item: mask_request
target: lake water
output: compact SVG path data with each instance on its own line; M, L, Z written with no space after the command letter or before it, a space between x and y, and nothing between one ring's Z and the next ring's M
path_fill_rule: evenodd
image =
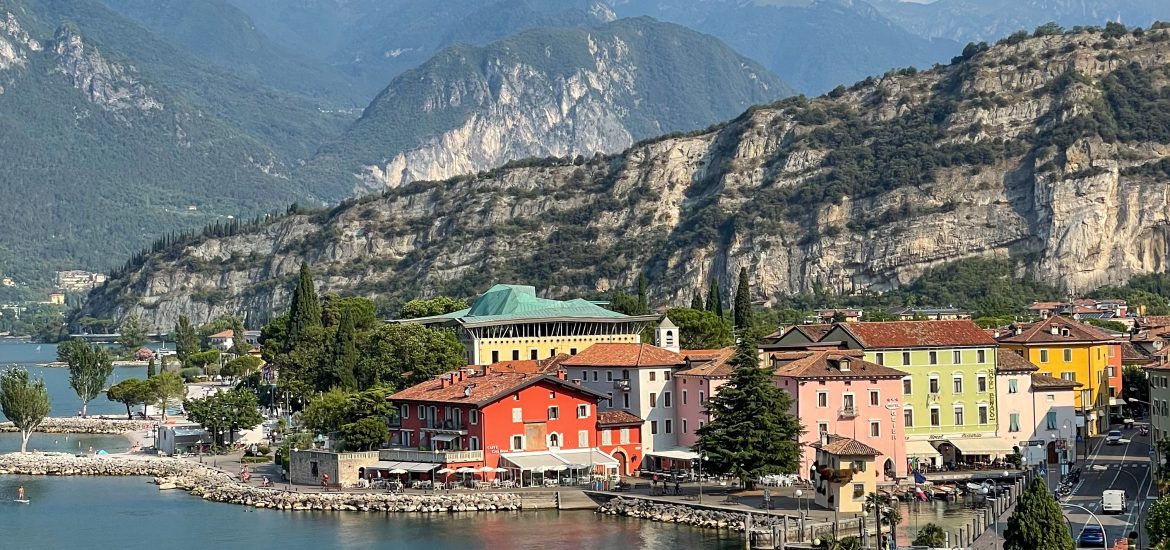
M44 378L49 393L51 406L50 416L75 416L81 409L81 402L68 382L68 369L62 368L37 366L56 360L56 345L27 343L13 340L0 340L0 367L11 365L19 365L27 368L33 378ZM126 410L124 405L110 401L102 394L90 402L87 413L91 415L124 415ZM108 385L112 385L128 378L145 378L146 367L116 367Z

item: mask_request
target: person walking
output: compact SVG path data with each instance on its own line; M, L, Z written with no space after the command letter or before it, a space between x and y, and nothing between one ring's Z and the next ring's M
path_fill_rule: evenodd
M323 490L328 491L329 483L329 478L328 474L322 474L322 486Z

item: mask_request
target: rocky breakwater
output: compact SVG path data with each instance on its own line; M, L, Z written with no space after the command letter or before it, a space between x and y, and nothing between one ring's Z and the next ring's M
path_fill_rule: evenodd
M116 435L139 430L148 429L151 423L141 420L68 417L46 418L35 431L42 433L72 433L95 434L109 434ZM20 431L10 422L0 423L0 432L15 432Z
M522 509L519 495L506 493L454 494L448 495L408 495L404 494L331 492L327 493L308 492L301 493L272 488L262 488L241 483L228 473L200 464L172 458L116 456L108 457L80 457L59 453L0 454L0 474L68 476L137 476L152 477L160 489L181 489L206 500L264 508L291 510L408 512L426 513L480 511L510 511Z
M744 531L747 519L746 513L682 505L669 504L647 500L618 497L603 504L598 508L598 513L613 515L619 515L662 522L685 524L705 528L729 529L735 531ZM761 514L753 514L752 521L753 528L761 528L783 524L780 517Z

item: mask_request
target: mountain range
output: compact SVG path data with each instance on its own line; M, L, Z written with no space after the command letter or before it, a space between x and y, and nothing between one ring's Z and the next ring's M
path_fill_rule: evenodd
M842 294L887 289L913 280L928 269L971 257L1010 261L1017 276L1028 275L1075 293L1170 267L1170 201L1163 189L1170 170L1170 34L1166 25L1134 30L1113 26L1067 32L1046 28L1030 37L1014 36L991 46L971 44L950 64L924 71L905 69L843 87L815 99L796 97L750 109L731 121L704 130L640 142L618 155L531 161L438 182L414 182L325 211L287 215L233 236L191 239L138 258L90 296L83 314L106 319L136 312L153 325L169 327L180 314L203 320L224 314L275 311L287 306L289 286L301 262L313 264L324 292L350 292L393 302L433 291L468 297L497 282L523 281L553 296L601 293L632 286L640 274L649 278L653 302L683 304L714 278L728 289L741 266L749 270L755 300L820 290Z

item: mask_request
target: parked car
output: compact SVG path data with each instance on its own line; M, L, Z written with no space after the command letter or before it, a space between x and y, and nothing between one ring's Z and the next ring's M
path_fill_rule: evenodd
M1077 544L1078 547L1105 547L1105 538L1103 530L1097 526L1085 526L1078 537Z
M1106 439L1106 444L1113 445L1120 444L1121 442L1122 432L1119 430L1112 430L1108 432Z

